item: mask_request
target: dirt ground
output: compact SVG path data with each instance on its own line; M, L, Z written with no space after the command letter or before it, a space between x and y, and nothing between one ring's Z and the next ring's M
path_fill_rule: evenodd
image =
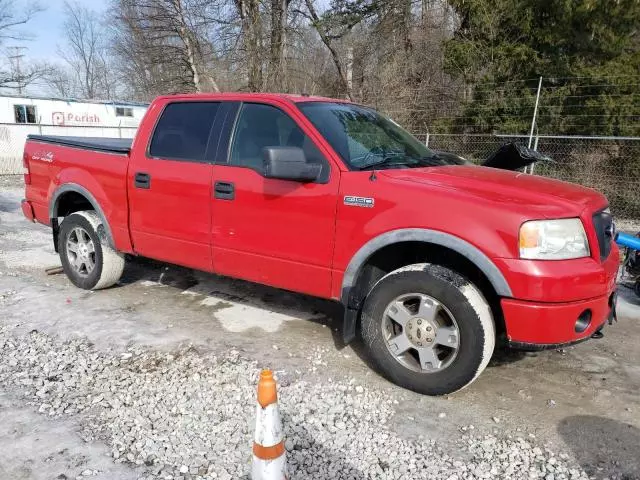
M428 398L395 387L370 369L356 345L342 346L339 331L340 308L331 302L144 260L131 261L119 286L95 293L74 288L64 275L47 276L43 268L59 264L46 227L26 222L18 206L23 193L17 178L0 176L0 324L14 326L24 333L34 329L61 337L85 336L99 349L121 351L134 344L166 350L187 342L215 352L234 348L267 367L286 372L291 382L299 378L321 383L333 378L354 378L399 401L391 428L405 438L429 437L446 446L459 437L461 429L473 424L477 431L507 436L526 431L558 451L571 454L588 473L598 479L613 475L640 479L640 301L628 288L620 288L619 322L605 329L605 337L562 350L530 354L497 352L488 369L466 390L444 398ZM0 479L34 479L73 478L88 468L102 472L100 478L138 478L135 468L111 462L107 446L99 441L84 441L78 418L51 419L22 402L19 391L4 391L0 385Z

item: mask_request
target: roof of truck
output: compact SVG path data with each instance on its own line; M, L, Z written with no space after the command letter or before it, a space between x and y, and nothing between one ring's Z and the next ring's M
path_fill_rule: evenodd
M339 99L320 96L314 96L306 94L263 93L228 92L223 93L207 93L185 94L178 93L170 95L163 95L157 98L173 98L177 97L184 98L190 98L211 99L211 100L228 98L252 100L280 100L284 99L294 103L305 102L326 102L353 103L346 99Z

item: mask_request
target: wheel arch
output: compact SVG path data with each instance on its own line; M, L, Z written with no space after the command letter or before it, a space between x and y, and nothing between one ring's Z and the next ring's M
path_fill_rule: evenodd
M54 243L57 251L58 219L61 215L61 206L64 205L64 201L72 195L80 195L95 212L101 220L103 228L98 230L98 234L102 243L105 243L115 249L112 233L109 224L103 211L95 197L85 188L80 185L73 183L65 183L56 189L53 194L49 203L49 216L54 233ZM80 210L65 212L66 215Z
M366 269L371 259L386 248L402 244L408 245L412 244L426 248L440 248L451 252L463 258L486 278L487 282L498 297L512 297L512 292L504 276L493 262L481 251L469 242L453 235L444 232L428 229L412 228L390 231L373 238L360 248L352 258L345 271L342 282L341 295L341 302L345 308L343 327L343 339L346 344L355 338L356 325L363 300L367 292L362 292L362 284L366 283L364 290L371 284L361 277L368 274Z

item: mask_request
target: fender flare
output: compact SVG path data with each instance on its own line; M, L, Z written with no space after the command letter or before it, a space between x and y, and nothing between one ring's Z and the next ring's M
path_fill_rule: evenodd
M73 183L66 183L58 187L53 194L49 203L49 219L58 219L58 214L59 202L62 195L69 192L74 192L83 195L91 204L94 210L100 219L104 228L103 232L97 231L98 235L104 243L115 249L112 233L103 211L95 197L85 188L80 185Z
M513 297L512 292L504 276L490 258L469 242L453 235L439 231L419 228L409 228L390 231L382 234L370 240L357 251L350 261L343 276L341 292L341 302L345 308L345 312L343 328L343 339L346 344L355 338L355 330L359 306L353 304L351 294L363 266L374 253L382 248L392 244L408 241L415 241L434 244L448 248L462 255L479 268L487 278L498 295L502 297Z

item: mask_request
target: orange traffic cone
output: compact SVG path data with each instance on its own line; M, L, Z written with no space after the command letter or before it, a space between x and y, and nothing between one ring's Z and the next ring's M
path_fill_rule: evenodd
M276 383L270 370L262 370L257 389L256 425L253 449L253 457L251 479L256 480L287 480L285 450L282 426L277 403Z

